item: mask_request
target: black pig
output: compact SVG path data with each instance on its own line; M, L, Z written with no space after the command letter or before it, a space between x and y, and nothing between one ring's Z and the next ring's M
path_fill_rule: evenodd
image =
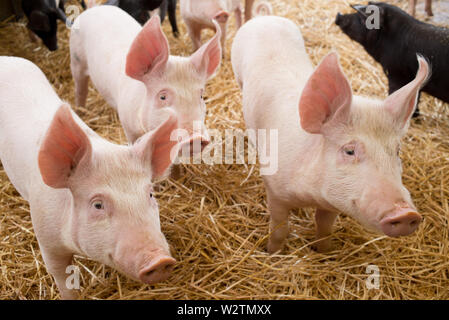
M177 0L164 0L160 8L160 14L162 23L164 21L167 10L168 8L168 16L172 29L173 33L175 37L178 37L179 33L179 31L177 25L176 16L176 12Z
M389 90L390 94L413 80L418 69L416 54L421 54L430 62L433 72L430 79L421 90L449 103L449 29L421 22L395 6L385 3L369 2L369 5L376 5L379 9L379 29L368 29L365 23L372 12L366 13L367 6L362 5L352 6L357 12L352 14L337 15L335 23L340 27L342 31L352 39L360 43L371 56L381 64L389 82ZM419 110L417 107L414 114L415 117L419 115Z
M104 4L117 6L128 13L133 17L142 25L146 23L149 20L150 16L148 11L154 10L160 7L161 9L161 20L164 20L167 9L168 8L169 19L171 24L174 35L177 37L179 33L177 26L176 19L176 0L109 0Z
M67 18L64 12L64 1L48 0L21 0L22 8L29 21L27 27L42 40L45 46L51 51L57 50L57 20L59 19L65 23Z

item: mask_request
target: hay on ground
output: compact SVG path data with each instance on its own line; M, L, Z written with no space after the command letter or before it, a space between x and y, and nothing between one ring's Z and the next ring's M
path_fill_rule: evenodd
M170 280L151 286L140 284L101 264L82 257L76 257L75 262L81 269L82 298L95 299L449 299L449 200L449 105L423 93L420 106L423 115L420 121L413 122L402 147L403 179L424 219L417 232L406 238L394 239L369 233L354 220L343 215L338 217L332 237L333 251L323 255L311 249L314 238L313 209L296 210L290 215L291 229L285 250L280 254L268 255L266 249L269 217L267 213L264 187L256 165L184 165L185 175L179 181L169 180L162 182L157 196L160 206L162 229L178 262ZM0 165L0 299L57 299L59 293L53 280L46 271L33 230L28 204L19 196ZM332 49L338 51L343 68L356 94L385 97L387 93L387 80L378 64L357 44L344 35L333 22L337 12L349 12L348 1L344 0L271 0L276 14L292 19L301 29L312 61L316 64ZM74 105L74 88L70 71L68 42L69 30L59 24L59 51L49 52L42 44L30 43L24 21L0 24L0 55L22 56L36 63L44 72L61 98ZM235 30L232 18L227 44L228 54L217 76L207 84L206 93L208 127L221 130L245 128L241 109L241 95L233 75L229 54ZM91 85L86 108L73 107L86 123L102 136L116 143L127 143L115 112L105 102ZM179 39L174 39L167 19L163 25L169 39L172 55L187 55L191 54L191 42L177 10L181 34ZM380 273L380 288L369 290L366 285L368 264L378 266ZM406 9L408 0L389 1ZM424 12L418 12L418 18L424 18Z

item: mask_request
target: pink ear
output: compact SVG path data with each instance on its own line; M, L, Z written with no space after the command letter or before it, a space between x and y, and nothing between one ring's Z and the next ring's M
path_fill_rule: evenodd
M142 158L145 163L151 164L153 178L159 178L163 176L168 168L172 163L177 155L178 155L179 145L177 140L171 140L171 133L178 128L177 118L174 113L170 112L168 119L156 129L147 133L137 142L135 146L137 154Z
M222 55L221 50L220 37L221 39L221 31L220 27L216 21L212 20L215 26L216 30L216 34L206 43L197 50L190 58L197 71L201 74L205 74L208 79L213 75L220 64Z
M430 68L428 62L422 57L418 55L418 60L419 68L415 79L400 89L390 95L384 102L384 106L393 116L401 128L403 128L412 115L417 103L418 93L430 76Z
M160 24L160 20L158 15L153 15L151 19L147 22L134 40L128 53L126 63L126 74L134 79L142 81L144 75L151 72L162 72L165 67L169 57L169 47L167 39L162 31Z
M44 183L53 188L68 188L68 180L72 172L80 162L83 157L91 155L91 144L86 134L75 121L72 115L70 107L64 103L57 111L54 116L52 123L47 131L40 148L38 156L38 164Z
M347 79L340 68L337 54L333 52L326 56L311 76L303 89L299 104L299 110L301 126L304 130L310 133L323 133L323 126L331 126L348 120L352 96L351 88Z

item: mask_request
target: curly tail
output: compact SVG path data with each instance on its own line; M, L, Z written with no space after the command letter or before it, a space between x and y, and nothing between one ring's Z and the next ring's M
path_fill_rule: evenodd
M253 11L253 15L255 16L272 15L273 13L273 9L271 4L267 1L259 1L254 7Z

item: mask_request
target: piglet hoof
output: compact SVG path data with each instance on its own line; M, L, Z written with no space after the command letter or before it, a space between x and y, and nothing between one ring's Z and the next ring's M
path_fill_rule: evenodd
M173 35L175 38L179 38L180 33L178 32L180 31L173 31Z
M60 295L60 299L63 300L78 300L79 298L79 293L77 290L63 289L62 288Z
M418 108L414 111L414 112L412 116L414 118L418 118L420 116L420 112Z
M324 239L322 240L321 240L312 245L312 249L318 252L319 253L325 253L331 251L332 247L331 243L331 239Z
M267 245L267 250L269 254L272 254L283 249L283 244L281 243L274 243L273 241L269 241Z

